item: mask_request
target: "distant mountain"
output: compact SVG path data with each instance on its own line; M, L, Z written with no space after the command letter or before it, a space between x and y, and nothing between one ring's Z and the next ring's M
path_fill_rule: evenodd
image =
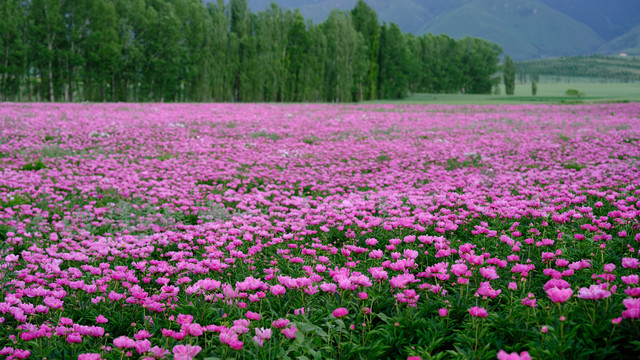
M468 36L480 37L498 43L513 59L529 59L601 53L616 53L628 49L633 51L635 35L639 32L633 29L640 25L640 0L365 0L377 13L380 21L397 23L403 31L417 34L432 33L444 33L456 38ZM286 9L298 8L304 16L318 23L324 21L332 9L351 10L358 0L274 0L276 4ZM256 12L266 9L273 0L248 0L251 11Z
M600 53L609 54L617 54L624 53L630 56L640 56L640 24L630 30L624 34L610 41L601 47L599 50Z
M583 23L591 28L599 35L607 41L611 40L622 35L635 26L640 24L640 1L636 0L539 0L548 6L574 19Z
M549 7L537 0L473 0L466 4L443 14L433 21L425 25L418 33L446 34L455 38L469 36L487 39L499 44L503 47L504 52L516 60L587 54L592 53L604 43L604 39L586 25L560 12Z
M416 33L428 22L434 19L441 13L454 9L470 1L468 0L365 0L377 13L380 20L388 23L393 22L399 25L403 32ZM312 19L315 24L324 21L333 9L337 9L345 11L352 10L358 0L279 0L275 1L269 0L249 0L249 5L253 12L264 10L273 2L286 9L293 9L298 8L304 17Z

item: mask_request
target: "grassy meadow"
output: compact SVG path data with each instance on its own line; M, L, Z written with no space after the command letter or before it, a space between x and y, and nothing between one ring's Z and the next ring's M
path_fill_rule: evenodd
M370 103L383 103L434 104L510 104L549 103L553 104L562 103L574 103L578 100L587 103L612 102L640 102L640 83L609 83L587 82L582 79L569 80L564 78L562 82L545 82L537 84L538 89L536 97L531 95L531 83L516 83L515 93L512 97L505 95L503 84L499 95L475 94L426 94L418 93L401 100L378 100ZM575 89L585 94L585 96L578 98L564 95L567 89Z

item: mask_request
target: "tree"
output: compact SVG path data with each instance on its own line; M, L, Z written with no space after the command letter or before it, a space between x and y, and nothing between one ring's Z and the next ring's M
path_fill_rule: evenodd
M579 91L580 90L573 89L569 89L564 93L568 96L577 97L579 98L585 95L584 93Z
M20 0L1 0L0 3L0 36L0 102L9 97L15 99L20 98L20 86L23 76L26 72L26 66L23 62L27 49L27 45L24 41L23 30L25 24L24 13L25 10Z
M458 41L459 54L462 71L461 91L473 94L490 94L492 89L499 79L492 76L497 72L499 61L498 56L503 52L499 45L480 39L467 37Z
M503 67L503 79L505 86L505 91L507 95L513 95L515 90L516 68L514 63L512 59L507 55L504 62Z
M40 79L39 93L43 99L47 99L53 103L56 99L56 93L60 94L60 66L59 57L65 35L65 25L62 10L63 2L58 0L33 0L29 9L29 40L33 46L31 53L31 59L33 67Z
M367 75L362 84L359 96L360 100L364 99L373 100L376 95L378 76L378 59L380 47L380 27L376 12L362 0L359 1L351 12L352 21L355 28L363 37L365 42L368 61L367 68Z
M391 25L384 24L381 28L381 44L379 60L380 73L379 74L379 98L401 98L407 96L409 83L407 78L408 62L408 54L404 36L396 23L391 23Z
M294 17L293 23L287 34L287 40L286 59L285 63L287 72L286 91L285 101L304 101L303 99L307 98L307 92L309 88L305 73L308 61L310 44L311 39L306 27L304 20L300 12L296 10Z
M364 40L361 34L355 31L349 14L343 12L338 10L333 10L322 26L327 42L327 53L325 65L325 100L332 102L345 102L352 101L353 97L352 93L355 80L361 78L365 75L359 72L363 69L362 63L367 60L362 57L362 50L364 47Z
M537 94L537 84L536 82L532 80L531 87L532 96L536 96Z

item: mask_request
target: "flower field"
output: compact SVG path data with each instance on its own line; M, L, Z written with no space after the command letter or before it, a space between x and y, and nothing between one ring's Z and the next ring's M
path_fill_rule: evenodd
M0 354L9 359L232 359L575 359L637 359L640 355L640 253L640 104L489 106L342 105L1 104L0 119Z

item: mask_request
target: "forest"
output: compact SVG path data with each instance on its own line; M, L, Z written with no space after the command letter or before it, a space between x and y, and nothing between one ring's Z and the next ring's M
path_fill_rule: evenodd
M589 56L580 56L522 61L517 63L518 75L520 82L525 82L529 78L535 80L541 75L557 77L581 77L595 79L612 82L635 82L640 81L640 58L633 56L603 55L591 55Z
M444 35L417 36L402 32L396 24L380 23L375 11L362 0L349 12L334 10L323 23L315 24L296 11L284 10L274 4L259 13L250 12L247 0L214 1L206 3L200 0L0 0L0 101L101 102L345 102L379 99L401 98L416 92L443 93L490 93L500 80L497 75L502 49L496 44L477 38L454 39Z

